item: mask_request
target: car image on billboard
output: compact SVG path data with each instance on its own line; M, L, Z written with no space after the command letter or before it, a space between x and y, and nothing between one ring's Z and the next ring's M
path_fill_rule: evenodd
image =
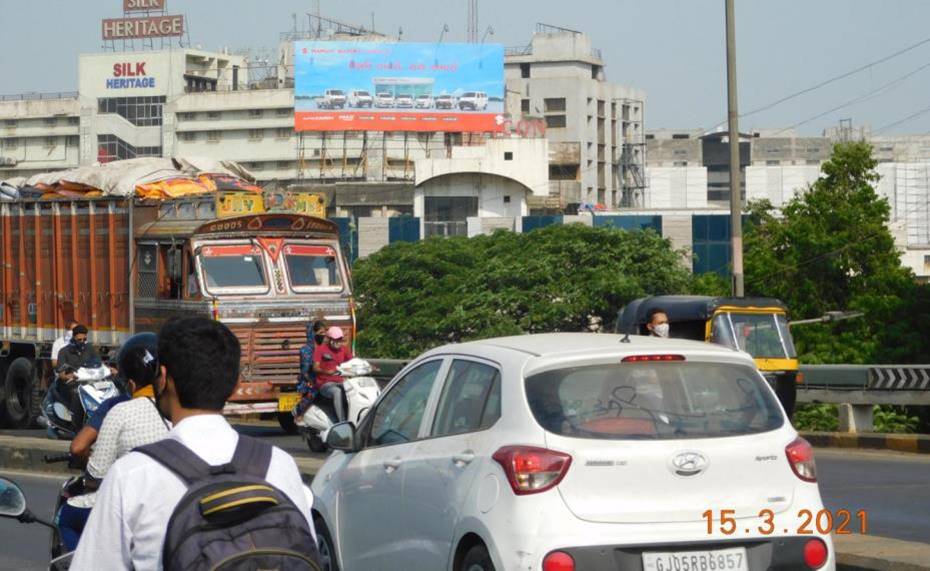
M454 44L306 41L295 45L295 130L300 131L349 131L353 130L394 131L492 132L501 130L500 117L504 111L503 46L495 44Z

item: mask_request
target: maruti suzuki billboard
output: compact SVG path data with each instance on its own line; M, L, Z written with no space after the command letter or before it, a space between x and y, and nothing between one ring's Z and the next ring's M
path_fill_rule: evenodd
M295 130L300 131L409 131L488 132L501 130L504 98L503 46L495 44L457 44L306 41L295 44Z

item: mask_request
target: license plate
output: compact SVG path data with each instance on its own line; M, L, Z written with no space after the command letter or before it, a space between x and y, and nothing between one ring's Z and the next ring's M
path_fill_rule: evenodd
M278 403L278 412L291 412L301 399L300 393L284 393L279 396Z
M716 550L695 551L679 552L662 552L646 553L642 555L644 571L749 571L745 547Z

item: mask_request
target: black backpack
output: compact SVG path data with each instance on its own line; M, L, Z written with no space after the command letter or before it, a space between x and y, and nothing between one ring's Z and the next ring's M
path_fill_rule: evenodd
M169 438L134 449L152 458L179 476L188 485L188 490L176 506L169 520L162 555L164 570L180 570L254 571L259 570L294 571L320 571L319 555L306 518L288 497L265 480L273 449L271 445L240 434L232 461L225 465L211 466L180 442Z

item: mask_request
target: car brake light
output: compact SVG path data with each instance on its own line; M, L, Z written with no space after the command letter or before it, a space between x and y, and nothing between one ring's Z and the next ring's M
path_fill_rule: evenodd
M819 569L826 563L828 556L828 550L825 543L821 539L815 538L807 541L804 546L803 553L805 564L811 569Z
M813 448L805 439L799 437L786 447L786 454L790 465L795 474L802 480L809 482L816 482L817 480Z
M681 355L669 354L658 354L656 355L635 355L624 357L621 362L626 363L646 362L665 361L685 361L685 357Z
M520 495L534 494L548 490L557 485L567 472L571 462L571 455L542 448L526 446L507 446L499 450L491 457L501 465L515 494Z
M550 553L544 558L542 567L543 571L575 571L575 563L572 557L567 553L560 551L555 551Z

